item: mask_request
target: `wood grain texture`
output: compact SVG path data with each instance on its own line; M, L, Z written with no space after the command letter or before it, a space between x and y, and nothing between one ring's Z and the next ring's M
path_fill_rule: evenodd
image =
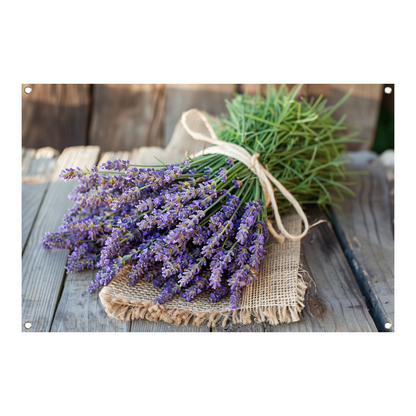
M33 325L29 331L49 331L63 281L68 254L68 250L45 250L41 244L42 237L48 232L57 231L62 219L72 205L67 197L71 190L77 185L78 181L63 182L58 176L61 170L68 167L91 166L97 162L99 151L98 146L80 147L66 148L58 159L51 177L51 182L45 196L23 254L22 265L22 330L27 331L23 326L25 322L29 322Z
M225 99L231 100L237 89L237 84L166 84L166 101L164 119L164 147L168 144L172 136L175 127L183 112L193 108L205 111L215 116L221 113L226 112Z
M50 146L61 151L68 146L85 145L91 99L90 92L90 85L86 84L22 84L22 143L24 147L38 148ZM29 86L33 89L29 95L24 92L25 86Z
M388 185L384 170L375 153L371 152L349 153L352 160L346 167L353 171L368 171L368 175L361 175L353 189L355 196L348 199L341 204L342 212L334 208L334 227L343 247L344 252L366 299L379 331L386 331L384 325L388 322L393 325L389 332L394 331L394 240L393 236Z
M93 86L93 109L89 144L99 145L103 152L114 151L128 151L141 146L160 146L164 143L162 129L165 89L163 84L109 85L98 84Z
M57 151L51 148L44 148L36 151L35 149L26 149L22 162L22 253L25 246L46 190L49 183L50 176L53 170L57 160Z
M63 291L51 328L51 332L128 332L130 328L130 322L126 322L114 319L108 317L106 312L99 299L99 291L89 294L88 287L91 281L95 278L96 271L91 270L87 270L80 273L72 273L67 275Z
M328 98L328 103L334 104L340 100L346 93L350 89L354 90L352 96L339 108L334 112L333 117L339 120L345 113L347 116L345 122L360 127L361 129L357 138L365 140L365 143L351 143L347 144L347 149L351 151L368 150L372 148L374 141L380 109L383 91L383 84L339 84L337 85L332 85L331 92ZM347 129L346 134L352 133L355 130Z
M305 300L305 308L302 312L302 318L299 322L274 326L266 324L266 332L377 332L377 329L368 311L364 300L339 243L333 231L329 222L312 227L308 235L303 238L301 248L301 262L304 268L309 274L310 278L305 279L309 282ZM311 224L316 218L326 218L316 206L306 210Z
M373 145L383 92L383 88L384 84L304 84L298 93L297 97L305 96L317 98L321 93L328 101L328 105L336 104L351 88L353 91L352 96L339 108L334 112L333 117L338 120L345 114L347 115L345 123L355 125L361 128L359 136L357 138L365 140L365 143L347 143L347 149L353 151L371 149ZM257 84L241 84L242 92L246 91L252 94L256 94L257 88ZM264 95L268 86L264 84L260 84L260 92ZM356 130L348 129L344 134L350 134ZM293 88L295 84L286 84L289 89ZM275 84L278 89L281 84Z
M253 323L249 325L245 325L239 324L228 323L224 328L220 326L221 327L214 327L211 332L231 332L229 333L238 332L265 332L266 325L263 323Z
M35 158L36 153L36 149L31 149L22 147L22 178L30 174L30 170L31 166L32 163Z
M149 321L144 319L139 319L131 322L131 332L210 332L209 328L205 326L196 327L191 325L185 326L177 326L173 324L169 324L162 321L154 322Z

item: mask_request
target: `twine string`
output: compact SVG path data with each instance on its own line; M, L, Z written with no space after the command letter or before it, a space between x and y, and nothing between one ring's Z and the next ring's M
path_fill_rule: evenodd
M290 240L300 240L306 235L310 228L305 214L297 200L293 196L272 174L261 165L258 159L260 155L256 153L252 155L244 148L236 144L219 140L205 115L200 111L196 109L191 109L183 114L181 120L183 126L193 139L216 145L205 149L196 154L195 157L204 154L221 154L238 160L247 166L251 171L257 175L261 184L264 194L266 207L271 204L273 209L274 215L280 234L275 231L272 224L266 216L265 221L270 233L281 243L287 238ZM294 207L304 224L304 231L299 235L295 236L287 232L282 223L271 182L277 187L282 194ZM208 136L192 129L189 124L189 120L193 117L195 122L199 120L203 122L210 135Z

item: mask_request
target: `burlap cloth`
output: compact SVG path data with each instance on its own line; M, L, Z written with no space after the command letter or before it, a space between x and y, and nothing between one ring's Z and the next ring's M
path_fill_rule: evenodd
M300 242L287 239L281 244L271 237L267 243L267 253L260 266L257 280L248 286L244 287L239 308L235 310L230 309L228 296L217 303L210 303L207 293L202 293L190 302L186 302L181 296L177 295L170 301L163 305L154 305L152 299L160 293L160 289L154 288L150 282L140 281L134 286L129 286L127 276L131 266L126 266L113 279L110 284L101 290L99 297L109 317L122 320L146 319L150 321L162 320L175 325L205 325L212 327L219 325L225 326L229 321L242 324L251 324L253 319L257 322L267 322L274 325L299 321L307 286L302 277L300 266ZM142 147L135 154L135 159L129 161L134 164L157 164L155 157L167 164L183 161L185 154L192 155L203 149L206 144L195 140L188 134L179 121L174 131L172 139L165 149L158 147ZM297 235L301 233L302 223L300 217L292 210L281 219L288 233ZM206 127L200 124L201 133L207 134Z

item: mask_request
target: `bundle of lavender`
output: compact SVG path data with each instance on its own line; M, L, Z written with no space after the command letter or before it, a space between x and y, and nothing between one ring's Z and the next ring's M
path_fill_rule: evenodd
M59 175L65 180L79 178L79 184L70 196L75 203L66 216L58 232L46 234L42 242L45 248L70 249L67 272L79 272L86 268L98 268L96 278L88 288L92 292L99 287L108 285L116 274L127 264L132 265L128 276L130 286L142 278L161 290L153 300L155 304L164 304L177 293L189 302L204 290L209 292L209 299L214 303L229 295L231 309L238 308L242 288L256 279L260 264L265 254L265 242L270 230L275 236L299 239L307 232L308 224L301 207L313 202L325 207L351 192L347 186L341 155L344 150L344 143L353 137L341 134L347 127L342 120L334 121L331 117L332 112L348 98L348 93L336 106L326 107L322 97L298 102L295 98L300 86L289 92L284 86L278 90L269 86L266 97L238 95L226 105L230 113L208 127L215 138L193 137L199 140L205 140L215 145L179 164L146 166L130 164L128 160L108 161L99 167L67 169ZM289 207L291 202L305 221L305 230L300 236L289 236L281 224L279 213L284 213ZM269 219L274 215L281 233L277 235Z

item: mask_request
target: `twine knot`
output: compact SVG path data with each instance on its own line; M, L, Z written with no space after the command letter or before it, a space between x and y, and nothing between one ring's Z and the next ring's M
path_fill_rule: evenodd
M203 113L196 109L192 109L183 114L181 120L183 126L193 139L210 143L216 145L203 150L194 156L205 154L222 154L237 159L248 167L258 177L262 187L264 195L266 208L271 204L273 209L275 219L279 230L281 234L277 233L269 219L265 216L265 222L270 233L281 243L287 238L291 240L299 240L305 236L310 228L305 214L297 200L293 196L273 175L260 164L259 159L260 154L256 152L252 155L244 148L236 144L219 140L209 122ZM294 207L304 224L304 230L300 235L296 236L289 234L282 224L271 181ZM210 136L205 135L198 131L194 130L189 126L197 126L202 123L209 132Z

